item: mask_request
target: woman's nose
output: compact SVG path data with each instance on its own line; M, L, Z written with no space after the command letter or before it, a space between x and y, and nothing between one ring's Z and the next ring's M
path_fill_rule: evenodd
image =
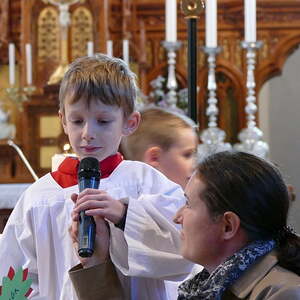
M176 213L173 219L173 222L177 224L182 224L183 217L182 213L185 207L186 206L182 206Z

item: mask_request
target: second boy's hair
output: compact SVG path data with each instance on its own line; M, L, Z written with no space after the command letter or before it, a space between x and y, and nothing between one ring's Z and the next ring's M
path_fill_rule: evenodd
M60 111L64 114L64 104L66 100L70 103L74 103L82 99L87 102L88 107L92 101L98 100L107 105L111 105L119 107L123 109L125 117L129 116L134 110L134 105L137 92L136 80L135 75L121 59L115 58L102 54L97 54L91 57L82 57L77 59L71 64L62 81L59 94Z
M143 160L143 155L148 148L152 146L159 146L162 150L167 151L171 146L175 144L178 137L178 129L192 128L191 129L196 128L195 123L190 119L183 115L160 108L156 107L151 107L141 111L141 121L139 126L135 132L129 136L124 137L122 141L122 150L126 158L130 160Z

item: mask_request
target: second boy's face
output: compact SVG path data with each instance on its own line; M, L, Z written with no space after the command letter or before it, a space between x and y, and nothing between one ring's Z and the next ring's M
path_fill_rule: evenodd
M192 174L195 167L195 159L197 148L197 137L195 133L192 129L188 128L177 129L177 135L178 135L176 143L170 147L167 151L162 151L157 168L168 177L168 178L177 183L184 189Z
M60 115L65 133L68 135L70 143L74 151L80 159L91 156L96 158L100 161L116 153L118 149L122 136L130 134L134 129L130 121L124 120L123 111L122 109L116 106L105 105L100 101L92 101L89 107L87 106L86 101L80 100L78 102L70 104L67 100L65 104L65 113Z

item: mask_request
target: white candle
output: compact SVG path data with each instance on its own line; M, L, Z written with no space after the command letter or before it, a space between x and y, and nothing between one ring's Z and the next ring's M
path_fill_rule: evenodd
M107 48L107 55L111 56L112 58L113 54L113 41L111 40L107 40L106 46Z
M94 43L92 41L88 41L87 44L87 55L90 56L90 57L94 55Z
M166 25L165 23L166 29L166 41L171 42L176 42L177 40L177 1L175 0L166 0L165 5L165 15Z
M32 85L32 51L31 44L27 43L25 44L26 60L26 74L27 84L28 86Z
M123 42L123 59L129 66L129 41L128 39L124 39Z
M248 42L255 42L256 40L256 0L244 0L244 4L245 28L245 41Z
M207 1L206 2L206 47L217 47L217 0L209 0Z
M13 43L9 43L9 83L12 87L15 83L15 45Z

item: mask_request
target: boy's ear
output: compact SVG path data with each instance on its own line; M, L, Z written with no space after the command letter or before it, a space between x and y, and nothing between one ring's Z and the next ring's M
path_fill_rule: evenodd
M153 147L148 148L145 152L143 156L143 162L147 163L148 164L157 169L158 169L160 165L160 161L162 150L161 148L157 146L153 146Z
M58 112L60 120L64 130L65 134L68 135L66 123L64 112L63 114L60 109L59 112Z
M229 211L228 211L224 213L223 218L223 236L224 240L229 240L235 237L238 233L241 227L240 226L240 219L238 215L233 212Z
M126 119L123 128L123 135L126 136L130 135L131 134L138 128L141 118L140 113L136 111L135 111Z

